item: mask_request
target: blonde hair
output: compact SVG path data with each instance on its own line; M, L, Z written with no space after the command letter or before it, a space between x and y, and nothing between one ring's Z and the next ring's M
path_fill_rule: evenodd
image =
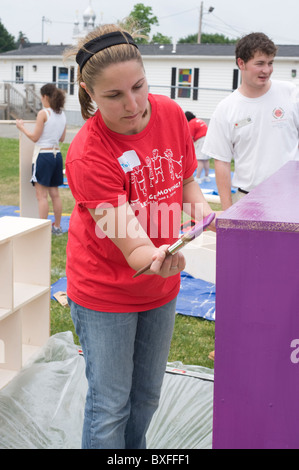
M78 95L81 108L82 117L86 120L92 116L93 116L96 110L89 95L80 85L81 81L85 83L88 90L93 93L95 83L99 78L104 69L108 66L117 63L132 60L137 60L143 65L142 57L137 47L128 43L125 44L113 45L94 54L92 56L86 63L81 71L78 65L77 80L79 87ZM113 24L108 24L106 25L101 25L91 32L84 38L79 41L77 46L66 51L64 55L67 58L77 54L80 49L85 49L84 45L88 42L102 35L117 31L125 32L121 27ZM131 36L134 37L134 32Z

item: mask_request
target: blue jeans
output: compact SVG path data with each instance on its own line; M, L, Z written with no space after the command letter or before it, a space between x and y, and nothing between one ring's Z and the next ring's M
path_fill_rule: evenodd
M175 316L176 299L161 307L143 312L133 313L111 313L95 311L82 307L69 300L72 318L80 341L86 363L86 373L88 384L82 440L82 448L89 449L141 449L146 447L146 433L152 417L159 404L159 398L169 352Z

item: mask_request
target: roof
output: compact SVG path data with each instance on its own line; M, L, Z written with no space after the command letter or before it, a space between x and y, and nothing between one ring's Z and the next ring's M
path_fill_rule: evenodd
M160 45L158 44L151 44L141 45L140 48L142 55L170 56L175 54L182 56L234 56L235 46L230 44L199 44L179 43L175 45L171 44Z
M58 45L38 44L30 46L27 45L26 47L17 49L10 51L5 52L0 54L0 57L25 57L48 56L62 56L63 52L68 46L64 45Z
M140 51L143 56L174 56L174 54L180 56L213 56L234 57L235 53L235 44L196 44L182 43L174 45L172 44L166 44L162 45L156 44L147 44L139 46ZM69 47L69 45L60 45L34 44L34 45L27 47L6 52L0 54L0 57L26 57L30 58L38 56L62 56L65 49ZM299 58L299 45L279 45L277 57L294 57Z

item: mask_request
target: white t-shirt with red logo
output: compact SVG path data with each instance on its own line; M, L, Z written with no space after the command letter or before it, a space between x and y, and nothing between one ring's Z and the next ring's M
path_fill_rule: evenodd
M142 311L160 306L172 300L178 293L180 285L180 274L166 279L156 275L142 275L133 279L134 271L128 265L122 253L102 231L97 228L87 208L98 208L102 204L117 207L128 201L146 232L156 246L172 243L178 238L181 219L181 211L183 199L183 180L192 176L197 166L193 143L184 113L175 102L164 96L149 95L152 110L150 120L146 128L137 135L124 135L113 132L105 125L99 111L87 121L74 139L69 149L66 160L66 171L68 182L76 202L70 221L67 250L67 293L72 300L82 306L100 311L119 312Z
M255 187L278 170L287 162L291 160L299 160L299 90L291 82L272 81L269 91L259 98L247 98L237 90L219 103L211 119L202 151L210 157L226 162L235 161L235 170L232 182L233 186L249 191Z

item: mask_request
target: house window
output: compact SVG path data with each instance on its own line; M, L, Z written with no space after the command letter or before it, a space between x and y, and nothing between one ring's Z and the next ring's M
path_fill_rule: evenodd
M68 89L68 68L66 67L58 67L58 88L59 88L66 91L67 93Z
M178 82L178 98L190 98L191 94L192 71L192 70L193 69L179 69Z
M70 67L70 71L67 67L59 67L53 66L52 69L52 82L57 84L57 87L68 92L68 90L70 95L74 95L74 85L75 69L74 67Z
M24 81L24 67L25 66L19 65L16 66L16 70L15 79L16 83L23 83Z
M195 69L187 68L182 68L178 69L174 66L171 71L171 91L170 95L172 99L179 98L183 98L187 99L198 100L198 95L199 73L199 68L193 68Z

